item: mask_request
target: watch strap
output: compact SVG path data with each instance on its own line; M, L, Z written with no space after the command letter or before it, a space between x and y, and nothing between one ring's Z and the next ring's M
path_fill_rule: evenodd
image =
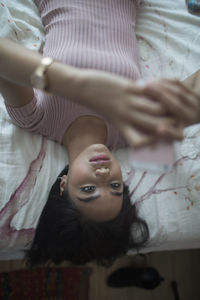
M53 63L53 59L49 57L43 57L40 62L40 64L39 64L31 75L31 82L33 86L33 87L38 88L43 90L47 90L48 88L48 81L46 75L47 70L52 63Z

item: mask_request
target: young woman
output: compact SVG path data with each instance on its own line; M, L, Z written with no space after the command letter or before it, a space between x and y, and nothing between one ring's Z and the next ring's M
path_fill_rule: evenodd
M109 0L95 1L60 0L54 1L36 0L45 28L46 38L42 56L6 39L0 39L0 85L8 112L14 123L25 130L41 134L62 144L68 152L69 164L57 178L39 221L34 240L28 253L28 259L31 265L52 261L56 263L66 260L76 263L84 263L93 259L105 265L132 248L144 245L148 238L148 228L146 223L137 216L135 206L130 203L128 188L124 186L120 167L110 151L128 145L138 147L157 141L163 137L170 140L181 139L183 125L197 121L197 95L177 81L164 80L141 86L136 82L140 77L136 40L134 30L137 8L136 1Z

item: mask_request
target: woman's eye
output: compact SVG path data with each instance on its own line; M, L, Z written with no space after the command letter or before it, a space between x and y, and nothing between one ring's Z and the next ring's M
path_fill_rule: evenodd
M90 193L94 191L95 191L96 187L91 185L92 186L84 186L79 189L83 192Z
M111 187L114 189L117 189L121 187L121 184L116 182L117 183L111 183Z

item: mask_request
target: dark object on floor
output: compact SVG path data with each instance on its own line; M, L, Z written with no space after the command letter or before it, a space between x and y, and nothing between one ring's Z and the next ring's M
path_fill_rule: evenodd
M144 268L125 267L117 270L112 273L111 274L107 279L107 284L108 286L117 288L135 286L140 288L149 289L153 289L157 287L163 279L155 268L148 267Z
M79 267L71 267L59 268L55 268L36 268L29 270L24 270L8 272L4 272L0 273L0 299L19 300L53 299L78 300L89 300L89 280L91 272L91 268Z
M174 300L180 300L180 297L179 296L177 282L176 281L172 281L171 283L171 287L173 292L174 298Z

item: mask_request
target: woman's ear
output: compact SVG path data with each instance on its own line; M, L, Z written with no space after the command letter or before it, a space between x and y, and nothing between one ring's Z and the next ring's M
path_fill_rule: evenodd
M62 196L62 195L65 190L67 186L67 175L63 175L61 179L60 186L60 196Z

